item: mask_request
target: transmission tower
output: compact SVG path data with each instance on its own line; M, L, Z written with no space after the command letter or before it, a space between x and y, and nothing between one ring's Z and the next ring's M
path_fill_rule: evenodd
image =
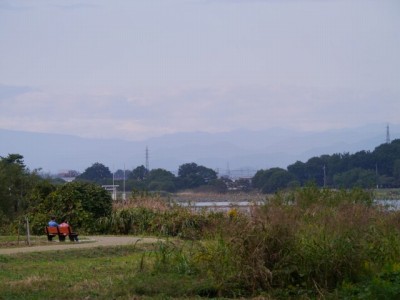
M149 171L149 151L147 146L146 145L145 158L145 166L148 173Z
M387 125L386 130L386 143L389 144L390 142L390 138L389 125Z

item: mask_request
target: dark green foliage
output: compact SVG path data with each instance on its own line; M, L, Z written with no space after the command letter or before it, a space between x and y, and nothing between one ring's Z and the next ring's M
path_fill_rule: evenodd
M24 188L23 186L24 182L27 178L27 172L24 165L22 156L17 154L11 154L6 157L1 157L0 164L0 211L7 215L17 215L20 209L20 205L22 200L22 195L24 192Z
M272 193L277 191L283 189L296 185L296 177L292 174L285 170L281 168L272 168L267 170L259 170L254 176L252 180L253 187L260 189L264 193Z
M382 271L375 275L370 278L368 278L364 281L358 283L354 283L347 281L343 282L343 283L335 294L335 296L341 299L367 299L376 300L374 299L395 300L400 299L400 264L395 264L393 265L389 265L384 267Z
M393 170L393 176L395 180L400 181L400 158L394 161Z
M107 191L95 184L80 182L73 182L57 187L57 189L49 194L36 206L32 206L29 212L33 232L39 234L43 232L45 226L49 220L51 215L55 216L60 223L65 217L70 223L75 230L83 230L87 232L98 232L95 223L99 218L109 216L112 210L112 199Z
M179 167L180 172L178 177L169 171L160 168L151 170L147 170L144 166L139 166L132 171L125 183L126 190L144 190L155 191L174 192L180 189L191 189L200 187L204 188L206 186L209 191L219 191L223 192L226 191L226 185L218 181L217 174L214 170L192 163L188 163ZM121 185L122 181L120 180L114 183Z
M288 171L295 176L298 181L303 185L310 181L314 182L319 186L327 185L333 187L370 187L378 185L381 187L400 187L400 164L399 160L400 154L400 138L387 144L383 144L375 148L373 152L367 151L360 151L353 154L346 153L342 154L324 155L317 157L312 157L305 163L297 161L287 167Z
M145 166L141 165L132 170L133 171L129 174L128 178L131 179L142 181L144 180L147 175L149 171L150 170L147 170Z
M388 176L393 176L394 169L394 165L395 161L399 159L400 155L400 139L397 139L388 144L383 144L375 148L374 152L372 153L378 167L379 174L384 174Z
M373 188L378 184L378 179L375 171L358 168L355 168L348 171L334 175L333 179L334 185L340 188L362 187L363 188Z
M153 169L147 174L146 179L147 189L153 191L162 191L173 192L176 190L175 181L175 175L170 172L163 169Z
M117 180L123 180L124 178L126 179L130 177L132 172L128 170L117 169L119 170L115 171L114 175L114 179Z
M207 168L203 166L200 166L195 163L186 163L179 167L178 175L179 187L183 189L188 188L195 188L200 186L205 185L216 179L217 179L217 174L214 170Z
M87 168L82 174L77 177L76 176L76 180L81 181L90 181L103 184L106 183L107 180L112 179L112 174L109 169L109 168L100 163L94 163L92 166Z
M37 184L40 184L41 180L35 171L31 172L26 168L23 160L23 156L18 154L11 154L6 157L0 157L0 215L8 216L5 218L0 216L0 222L6 220L12 221L22 215L30 204L29 199L31 191ZM0 227L3 225L1 222Z
M306 168L306 163L300 162L301 161L296 161L294 164L290 165L287 167L288 171L296 177L299 181L301 185L305 184L309 179L307 175Z

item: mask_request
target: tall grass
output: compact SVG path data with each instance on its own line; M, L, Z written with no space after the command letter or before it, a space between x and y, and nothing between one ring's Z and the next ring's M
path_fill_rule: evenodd
M267 204L254 210L251 217L241 214L234 217L225 214L214 225L212 234L206 235L210 239L198 242L189 256L184 259L201 273L210 277L217 296L252 296L266 293L279 297L313 297L334 293L344 282L356 284L381 272L386 268L400 263L400 213L387 212L371 205L372 201L372 194L362 190L342 191L320 190L313 185L287 194L278 194L270 198ZM198 230L202 225L192 227Z
M155 264L145 263L144 258L142 266L146 266L159 275L174 273L181 275L208 278L207 294L225 297L243 297L259 295L272 295L276 297L321 297L357 288L361 282L376 282L371 279L379 275L376 280L393 276L397 279L400 273L388 271L400 264L400 214L396 212L388 212L372 205L373 196L371 192L359 189L338 191L318 188L312 185L285 193L279 193L269 197L264 205L252 208L250 216L233 209L227 212L194 212L189 209L178 206L157 196L144 195L116 205L111 217L98 220L104 233L128 234L147 234L179 237L192 240L190 249L180 244L167 243L161 244L153 259Z
M116 234L148 234L162 236L177 236L188 239L198 239L202 237L224 219L224 214L220 212L209 212L205 210L195 213L188 209L168 202L161 198L155 195L131 199L124 203L120 203L116 204L110 217L102 218L98 220L98 227L101 233Z

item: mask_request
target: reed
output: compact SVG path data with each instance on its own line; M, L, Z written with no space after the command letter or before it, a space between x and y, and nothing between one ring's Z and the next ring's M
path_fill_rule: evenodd
M400 215L396 212L389 213L371 205L371 194L367 191L358 190L346 191L318 190L314 185L285 194L278 194L270 198L267 204L255 209L251 216L229 212L223 215L206 235L202 234L203 240L197 242L190 253L185 256L185 262L201 274L206 275L211 279L211 287L217 295L227 297L247 297L266 293L275 297L318 297L338 294L345 282L356 285L383 272L385 267L399 264L400 250ZM198 223L191 227L199 231L204 224ZM185 212L181 217L190 218L191 213Z

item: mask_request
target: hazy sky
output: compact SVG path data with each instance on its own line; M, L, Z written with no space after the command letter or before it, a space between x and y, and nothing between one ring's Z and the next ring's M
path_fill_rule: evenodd
M89 137L115 137L135 140L178 131L226 131L239 128L258 129L281 127L308 130L320 130L358 126L369 123L400 123L400 1L338 0L146 0L139 1L107 0L80 1L68 0L0 0L0 128L44 132L63 133Z

